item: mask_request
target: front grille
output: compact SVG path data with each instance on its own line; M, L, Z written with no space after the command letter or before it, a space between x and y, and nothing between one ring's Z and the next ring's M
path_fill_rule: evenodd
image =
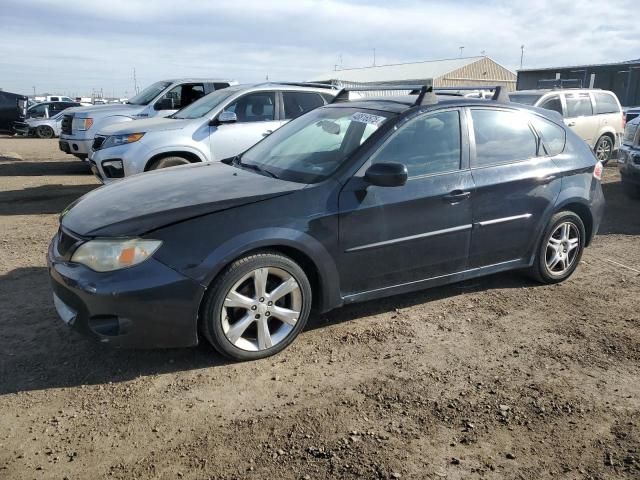
M66 114L65 116L64 114L61 124L61 132L64 134L71 135L72 133L72 128L73 114Z
M99 150L104 142L106 138L107 137L101 136L95 136L93 141L92 148L94 150Z
M64 258L69 258L75 249L77 245L81 240L81 239L74 236L65 231L63 228L59 228L56 240L56 249L59 255Z

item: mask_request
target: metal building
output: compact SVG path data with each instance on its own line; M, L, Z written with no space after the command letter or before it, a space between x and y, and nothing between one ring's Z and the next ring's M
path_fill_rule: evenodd
M345 69L339 69L317 76L309 80L314 82L331 83L341 86L349 86L387 84L420 84L431 85L435 88L440 87L463 86L505 86L508 92L515 90L517 75L488 57L484 56L472 57L385 65Z
M549 85L550 81L556 80L571 81L572 85L593 88L599 88L613 91L618 97L623 106L633 106L640 105L640 59L617 63L587 65L533 69L518 70L517 81L517 89L520 90L540 88L542 86Z

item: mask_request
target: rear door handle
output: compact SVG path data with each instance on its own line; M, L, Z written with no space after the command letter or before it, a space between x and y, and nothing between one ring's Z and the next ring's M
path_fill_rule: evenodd
M268 130L264 132L263 131L262 136L265 137L271 134L272 132L273 134L273 130Z
M471 192L469 191L455 190L448 194L443 197L443 200L447 201L451 203L456 203L467 199L471 196Z

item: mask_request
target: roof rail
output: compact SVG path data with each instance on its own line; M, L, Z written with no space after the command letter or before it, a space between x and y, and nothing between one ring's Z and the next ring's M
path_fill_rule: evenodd
M356 91L369 91L373 92L378 91L391 91L408 90L411 95L417 95L416 103L414 101L414 106L419 105L426 105L437 104L437 99L435 95L433 95L433 87L424 85L374 85L368 86L346 87L342 88L334 98L331 103L339 103L349 101L349 92Z
M508 102L510 101L506 89L502 86L497 85L489 86L475 86L453 87L436 87L434 90L436 94L439 92L447 92L470 91L492 91L494 92L491 98L492 101Z
M278 85L298 86L302 87L323 88L336 90L339 88L334 85L325 83L303 82L293 82L285 81L287 82L271 81L266 82L262 82L255 85L257 86Z

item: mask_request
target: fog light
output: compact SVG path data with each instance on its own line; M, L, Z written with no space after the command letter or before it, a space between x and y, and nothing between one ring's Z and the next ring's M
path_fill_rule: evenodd
M106 177L111 178L124 178L124 173L123 164L122 160L108 160L103 162L102 163L102 167Z

